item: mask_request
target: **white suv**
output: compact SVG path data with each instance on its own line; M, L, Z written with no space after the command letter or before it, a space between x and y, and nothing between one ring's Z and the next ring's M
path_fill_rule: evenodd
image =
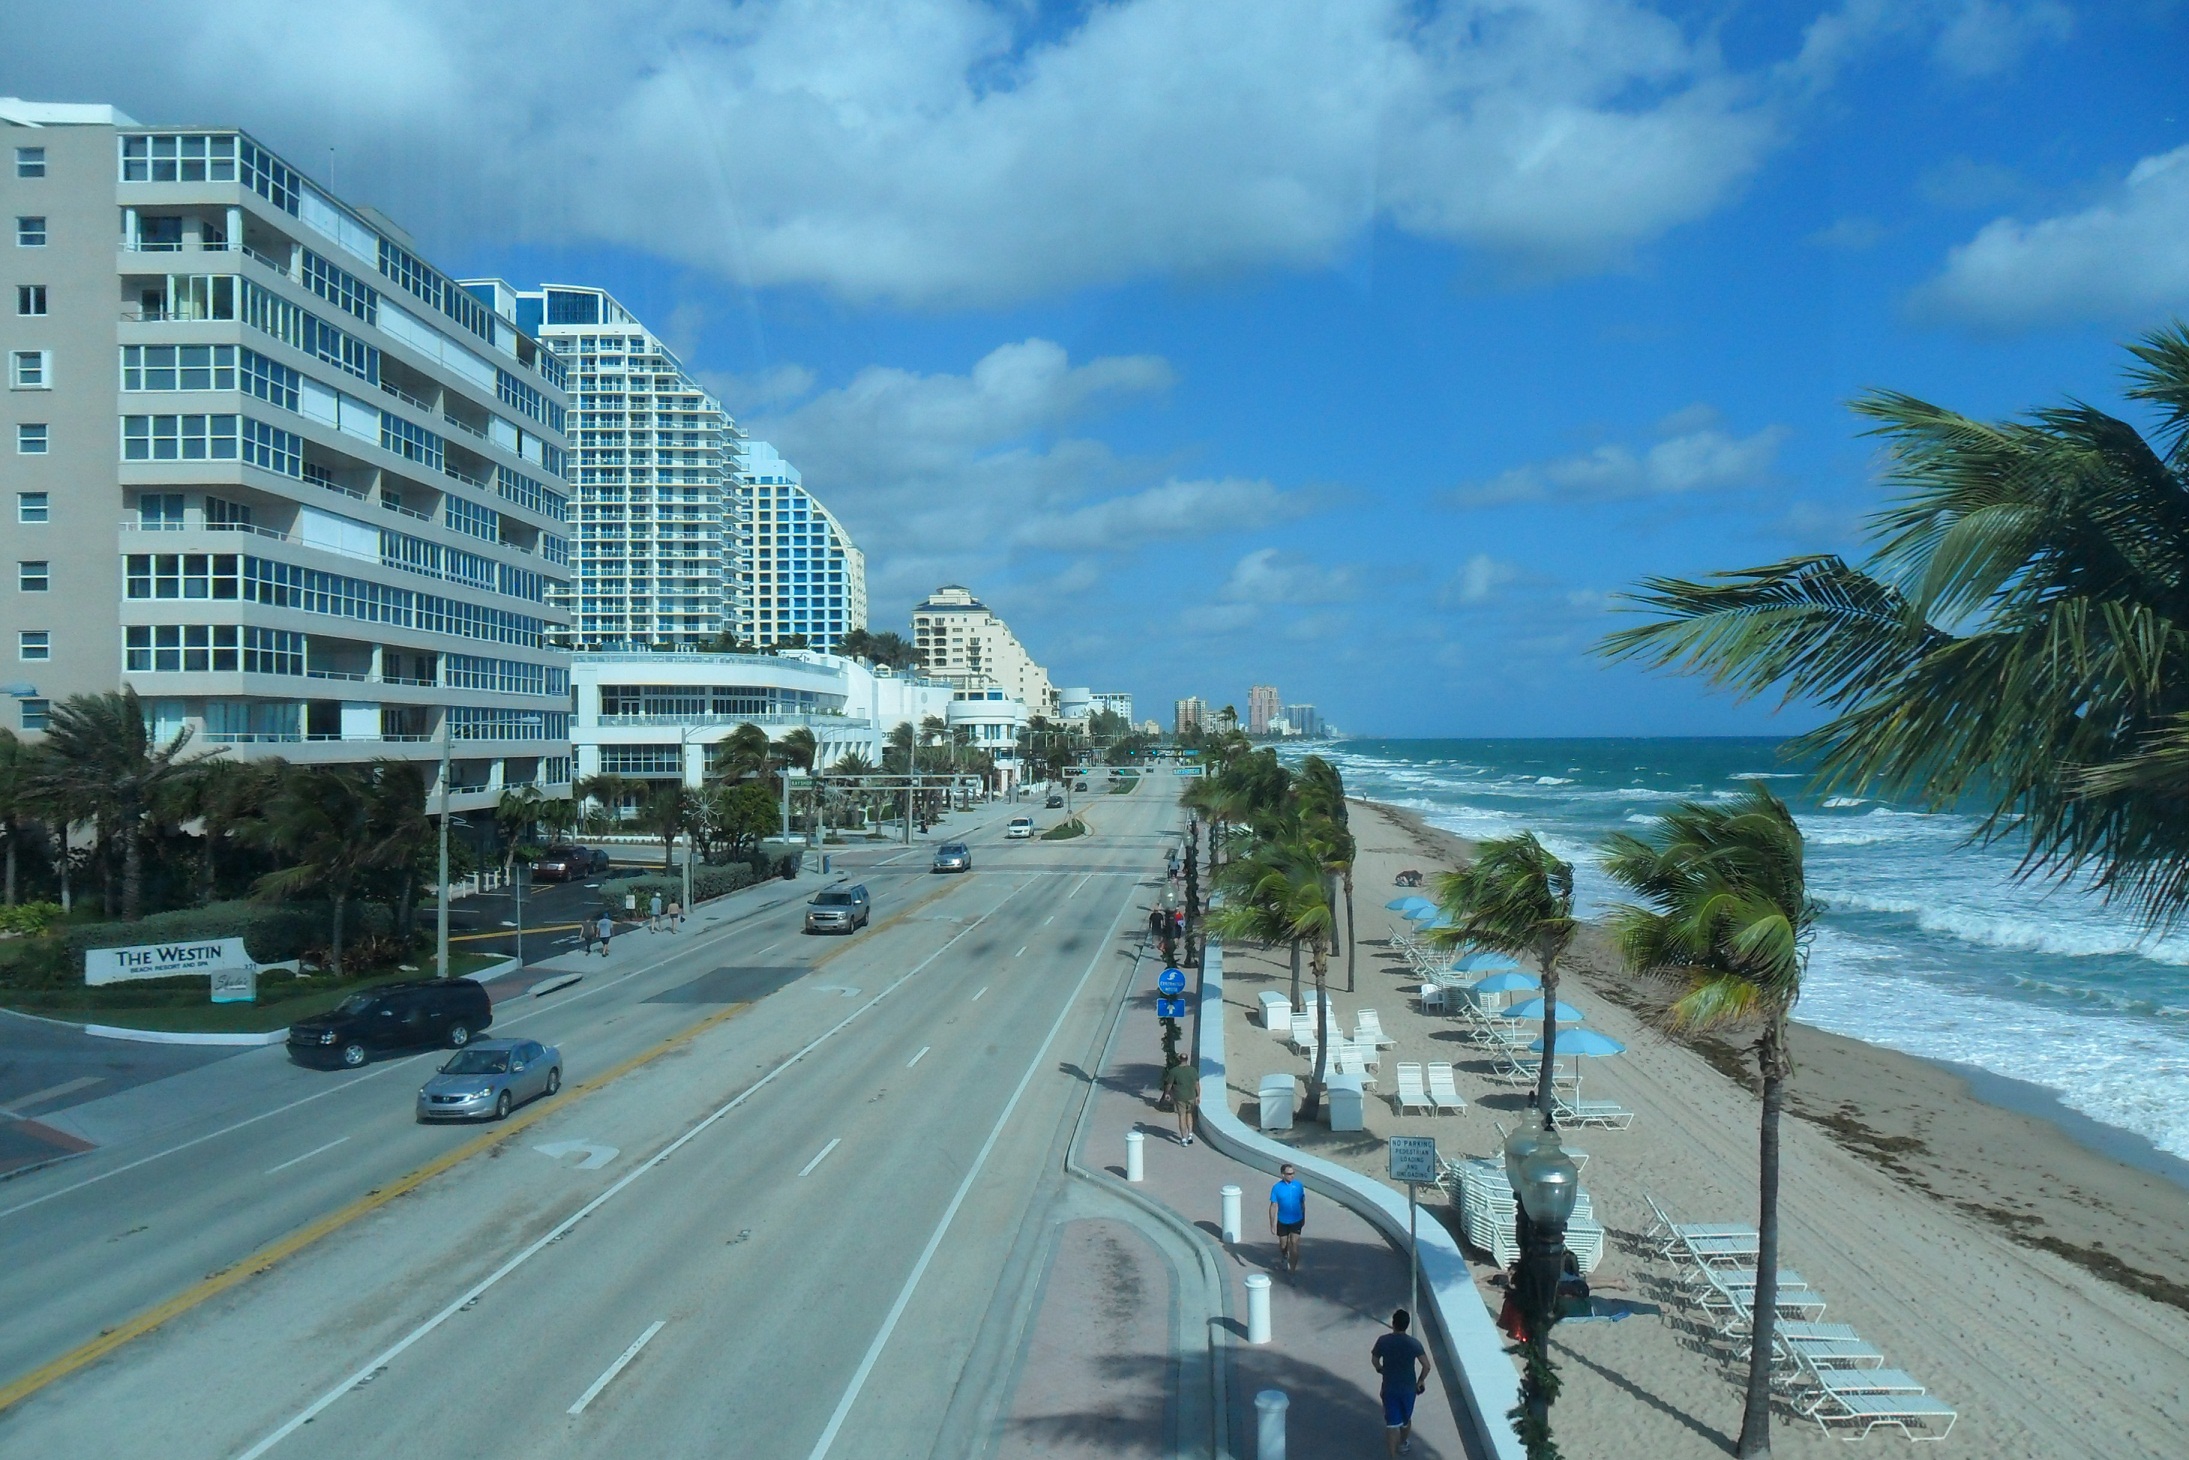
M1034 822L1030 816L1019 816L1011 819L1008 825L1006 835L1010 839L1030 839L1034 834Z

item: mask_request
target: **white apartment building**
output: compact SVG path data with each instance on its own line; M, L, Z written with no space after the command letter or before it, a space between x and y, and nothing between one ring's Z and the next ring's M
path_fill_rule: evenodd
M1095 692L1092 696L1092 709L1097 712L1109 712L1117 715L1130 725L1133 718L1133 696L1126 692Z
M1033 660L1006 624L961 585L944 585L913 609L914 643L927 674L966 691L996 689L1026 706L1030 714L1057 715L1060 698L1046 670Z
M0 645L16 728L37 734L52 704L72 694L137 689L162 741L182 730L241 759L277 755L308 764L437 759L448 736L457 807L486 805L506 786L570 781L568 659L551 646L568 571L564 370L510 317L434 268L390 220L342 202L240 130L142 127L112 108L0 101L0 336L5 584L0 586Z
M767 442L749 441L744 444L743 474L735 494L735 514L745 552L735 568L740 639L761 648L773 647L797 636L813 649L831 652L848 633L868 627L865 556L832 513L803 488L800 473Z
M571 479L576 494L574 581L559 603L570 614L569 645L587 651L703 648L740 620L737 567L742 550L734 520L740 434L721 404L700 386L672 351L611 295L597 288L551 284L525 292L493 279L476 287L506 301L518 324L538 337L569 374Z

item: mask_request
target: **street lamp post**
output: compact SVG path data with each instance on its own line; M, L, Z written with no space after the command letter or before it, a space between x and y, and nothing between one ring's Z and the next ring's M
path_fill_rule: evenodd
M1557 1454L1551 1438L1550 1411L1561 1386L1548 1354L1548 1334L1556 1319L1556 1297L1565 1259L1565 1231L1578 1197L1578 1169L1562 1149L1555 1127L1538 1133L1524 1126L1507 1143L1507 1172L1516 1196L1517 1215L1523 1219L1521 1230L1522 1251L1516 1274L1516 1296L1525 1326L1527 1348L1521 1405L1513 1412L1514 1428L1530 1460L1542 1460Z
M448 711L443 708L440 725L441 747L438 788L439 816L438 851L438 891L436 957L436 977L446 979L450 969L449 811L449 785L451 772L450 719Z

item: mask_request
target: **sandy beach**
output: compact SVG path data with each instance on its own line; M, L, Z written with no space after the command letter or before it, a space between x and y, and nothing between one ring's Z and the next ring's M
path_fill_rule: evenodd
M1962 1416L1943 1449L1988 1456L2180 1456L2189 1445L2189 1189L2079 1143L2052 1121L1975 1098L1967 1081L1947 1067L1797 1026L1793 1112L1783 1136L1783 1261L1829 1299L1825 1319L1849 1324ZM1626 981L1604 939L1590 930L1561 991L1629 1052L1587 1069L1587 1095L1618 1100L1638 1115L1631 1129L1573 1131L1568 1142L1591 1153L1582 1178L1608 1234L1597 1290L1659 1308L1618 1322L1561 1325L1553 1341L1566 1384L1556 1429L1568 1457L1726 1454L1738 1425L1740 1375L1711 1352L1670 1266L1647 1245L1645 1191L1691 1221L1753 1221L1757 1105L1743 1053L1727 1042L1675 1042L1649 1022L1657 991ZM1348 994L1343 956L1333 964L1334 1008L1349 1022L1358 1007L1376 1008L1392 1038L1363 1135L1301 1127L1298 1143L1380 1178L1384 1136L1434 1133L1444 1154L1492 1154L1526 1097L1497 1079L1456 1018L1418 1011L1408 966L1387 941L1400 925L1383 907L1403 867L1431 873L1459 864L1467 844L1402 811L1357 801L1358 991ZM1258 992L1290 982L1282 952L1227 948L1227 1026L1234 1108L1245 1108L1260 1072L1306 1069L1252 1014ZM1388 1100L1395 1060L1454 1060L1466 1112L1397 1116ZM1784 1454L1834 1454L1839 1442L1786 1408L1773 1443ZM1483 1258L1476 1272L1494 1308L1493 1265ZM1895 1447L1900 1433L1886 1428L1868 1443Z

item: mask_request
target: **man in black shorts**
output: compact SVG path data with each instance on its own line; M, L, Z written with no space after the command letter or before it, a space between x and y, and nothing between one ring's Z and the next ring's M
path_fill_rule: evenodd
M1423 1344L1409 1333L1410 1313L1404 1308L1393 1311L1390 1332L1378 1338L1371 1350L1372 1364L1381 1377L1381 1400L1384 1412L1388 1453L1394 1456L1410 1451L1411 1430L1416 1399L1425 1392L1432 1365Z
M1305 1188L1298 1180L1294 1166L1287 1162L1280 1167L1280 1180L1271 1188L1269 1204L1270 1230L1276 1236L1280 1259L1290 1273L1296 1273L1300 1264L1299 1238L1304 1226Z

